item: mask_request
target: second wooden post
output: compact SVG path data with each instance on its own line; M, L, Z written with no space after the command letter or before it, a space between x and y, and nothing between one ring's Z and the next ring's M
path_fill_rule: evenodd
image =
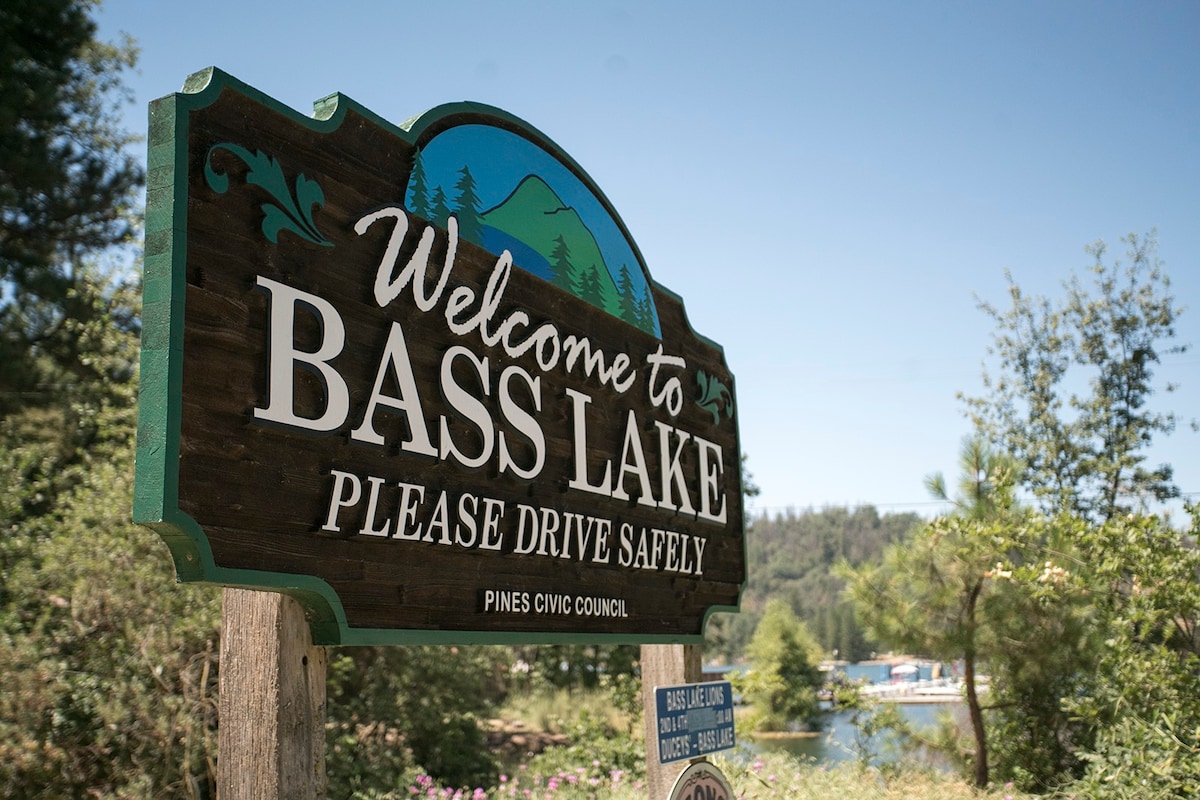
M680 770L679 765L671 764L664 765L659 761L656 743L659 737L656 719L655 687L698 682L701 678L701 645L643 645L640 649L640 660L643 685L642 694L645 729L647 776L647 792L650 800L665 800Z

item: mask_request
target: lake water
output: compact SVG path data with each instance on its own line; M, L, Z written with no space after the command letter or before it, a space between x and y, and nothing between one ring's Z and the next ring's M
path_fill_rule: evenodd
M739 747L744 757L751 758L759 752L782 751L801 758L827 763L857 759L855 744L856 732L848 712L836 712L825 714L822 732L814 736L760 739L752 740L748 737L739 737ZM968 725L965 706L960 700L942 703L896 704L901 716L915 729L935 727L941 715L949 714L960 725ZM896 758L895 748L887 741L871 742L872 750L884 761ZM936 759L930 758L931 763L936 763Z

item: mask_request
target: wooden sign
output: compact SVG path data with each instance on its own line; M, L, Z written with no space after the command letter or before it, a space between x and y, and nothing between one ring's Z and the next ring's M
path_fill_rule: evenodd
M582 641L662 643L699 640L707 613L736 607L745 572L742 495L734 384L720 347L691 331L679 298L653 282L626 227L586 173L542 133L503 111L474 104L448 104L397 127L338 94L320 102L309 119L215 69L191 77L184 91L151 104L144 317L135 519L156 529L170 547L180 579L287 592L306 604L317 644Z

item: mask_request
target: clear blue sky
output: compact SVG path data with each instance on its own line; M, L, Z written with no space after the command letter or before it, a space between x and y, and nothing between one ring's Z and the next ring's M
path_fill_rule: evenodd
M144 133L147 102L179 89L189 73L213 64L299 111L337 90L396 123L442 103L469 99L498 106L544 131L579 162L611 200L633 234L655 279L684 298L694 329L722 344L736 378L743 449L761 491L754 512L860 503L932 514L921 479L934 470L954 477L960 439L970 431L955 392L977 393L991 326L974 297L1005 303L1005 268L1027 292L1055 294L1069 274L1090 265L1083 246L1102 238L1119 254L1121 235L1158 228L1161 254L1184 312L1178 340L1200 346L1200 4L1193 2L818 3L706 2L292 2L106 0L99 16L102 38L128 32L142 48L127 125ZM1200 350L1164 362L1157 374L1182 386L1152 401L1189 419L1200 416ZM1200 497L1200 436L1185 425L1151 451L1152 462L1172 462L1181 489Z

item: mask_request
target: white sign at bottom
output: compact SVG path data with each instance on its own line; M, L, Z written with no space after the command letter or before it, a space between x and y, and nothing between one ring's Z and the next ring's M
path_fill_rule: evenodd
M681 773L672 789L668 800L732 800L735 796L731 785L722 773L712 764L706 761L698 761L692 763Z

